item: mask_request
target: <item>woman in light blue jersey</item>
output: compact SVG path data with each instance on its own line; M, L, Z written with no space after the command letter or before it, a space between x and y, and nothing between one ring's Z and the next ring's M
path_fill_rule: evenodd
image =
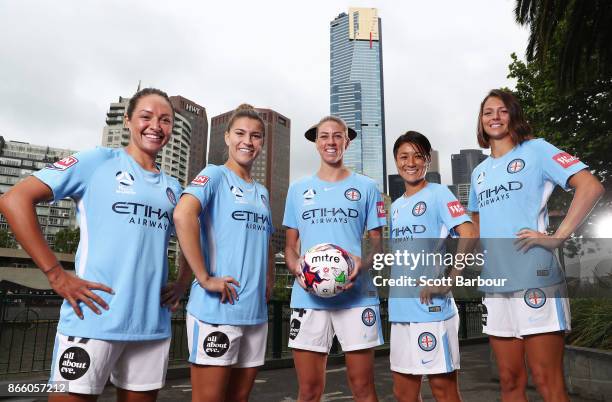
M181 283L166 286L168 270L167 247L173 228L172 213L181 188L177 180L163 173L155 162L156 156L171 138L174 115L171 102L165 93L157 89L147 88L136 93L129 101L124 119L131 136L127 147L114 149L104 148L81 152L58 161L35 173L14 187L0 199L0 209L7 219L17 239L48 278L51 287L65 300L61 310L52 363L50 382L67 383L68 396L51 394L50 400L74 401L95 400L110 378L117 388L117 399L124 401L153 401L164 382L170 342L170 313L163 303L175 308L189 281L189 270L181 270ZM35 204L45 200L57 201L71 197L77 204L80 233L80 241L76 257L76 275L64 270L42 235L35 212Z
M496 357L500 377L502 400L526 401L527 370L525 361L531 371L534 383L545 401L568 401L563 372L564 332L570 330L569 304L564 289L563 274L556 259L551 251L559 247L585 219L603 192L603 187L578 158L563 151L543 140L534 138L517 100L511 93L500 90L491 90L480 104L477 138L481 148L491 148L491 155L473 170L468 208L473 212L473 220L480 233L481 241L488 253L481 277L508 280L504 287L480 287L487 293L483 301L487 314L483 330L490 336L490 342ZM546 203L555 185L575 190L573 200L561 224L553 233L547 232L547 218Z
M305 138L314 143L320 158L320 167L316 173L292 183L287 194L283 225L287 227L285 252L287 267L296 277L292 291L289 345L292 349L299 383L299 401L321 400L325 384L325 369L334 334L339 341L346 356L347 377L354 399L358 401L376 401L374 381L374 347L383 343L378 298L367 271L361 269L361 242L366 230L375 252L379 251L382 228L386 223L386 214L382 197L375 181L363 175L352 172L344 163L345 152L350 143L358 134L341 119L334 116L327 116L305 133ZM323 298L307 292L301 267L302 259L307 250L320 243L334 244L349 252L354 257L356 268L349 278L350 283L344 292L331 298Z
M390 359L394 382L394 394L399 401L415 402L420 400L419 394L423 375L427 375L432 392L437 401L460 401L457 378L459 366L459 348L458 335L459 319L448 281L447 285L433 287L419 286L394 287L390 289L389 306L389 319L392 323ZM408 131L396 140L393 151L398 172L405 184L405 193L392 204L390 236L395 251L445 253L439 238L445 238L453 231L463 238L473 238L475 234L473 227L463 207L446 186L428 182L425 178L431 158L431 145L427 138L418 132ZM430 279L452 279L457 271L453 269L450 276L446 276L444 270L435 263L429 264L425 263L415 267L394 266L392 276L399 277L406 276L418 280L424 277ZM465 242L460 242L460 252L464 251Z
M269 240L272 229L268 190L254 180L251 172L256 159L263 150L265 135L265 122L251 105L241 105L229 117L225 134L225 141L228 148L228 159L223 166L208 165L192 182L184 192L178 204L174 216L181 248L195 275L188 306L187 328L191 367L192 397L194 401L247 401L259 368L264 363L267 332L267 300L271 292L273 278L270 264L268 260Z

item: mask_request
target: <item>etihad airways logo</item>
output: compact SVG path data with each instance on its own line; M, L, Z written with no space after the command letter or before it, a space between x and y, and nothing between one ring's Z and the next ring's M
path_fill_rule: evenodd
M509 199L512 192L520 190L523 188L523 184L518 181L509 181L509 182L494 186L494 187L486 189L478 193L478 197L479 207L483 207L497 202Z
M415 234L422 234L426 232L426 226L419 224L414 224L412 225L407 225L393 229L391 233L391 237L395 239L401 239L399 238L408 239L412 239Z
M112 206L112 211L117 214L126 215L131 215L128 223L153 228L167 230L173 223L171 213L160 208L156 208L152 206L133 202L115 202Z
M302 214L302 219L306 221L310 221L311 224L318 223L348 223L350 218L351 220L359 218L359 214L358 210L350 208L317 208L304 211Z
M232 212L231 216L234 220L238 221L242 221L246 222L246 228L249 229L264 231L269 231L271 224L270 218L268 215L250 211L242 210L237 210Z

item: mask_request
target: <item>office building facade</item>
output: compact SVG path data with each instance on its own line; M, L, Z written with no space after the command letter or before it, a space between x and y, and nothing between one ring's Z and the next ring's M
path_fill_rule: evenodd
M269 191L273 225L276 230L271 237L275 252L284 250L285 238L285 231L282 225L282 221L284 213L285 199L289 184L290 160L290 136L291 122L289 118L271 109L255 108L265 123L265 142L261 153L254 163L251 172L254 179L266 186ZM227 159L227 148L224 138L226 128L233 111L230 111L211 118L208 163L219 165L224 164Z
M461 150L459 154L452 154L451 157L452 174L453 184L463 184L471 182L471 173L476 166L487 158L481 150L471 149Z
M42 145L37 145L16 141L8 141L0 136L0 194L5 193L18 182L44 167L76 152L68 149L54 148ZM43 234L49 244L53 247L57 232L64 229L74 229L76 225L76 213L73 200L64 199L52 204L45 202L39 203L36 207L36 211ZM5 217L0 214L0 228L9 230Z
M190 182L206 165L208 130L208 122L205 108L188 99L181 96L171 96L170 99L176 113L188 120L191 126L190 141L189 160L187 172L187 182Z
M357 133L357 137L352 142L345 154L344 162L346 166L375 180L381 192L387 193L386 170L385 133L381 21L375 8L350 8L348 13L342 13L330 23L330 114L343 118Z

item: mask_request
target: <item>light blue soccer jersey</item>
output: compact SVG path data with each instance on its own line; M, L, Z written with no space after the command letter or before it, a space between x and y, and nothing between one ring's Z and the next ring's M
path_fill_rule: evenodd
M201 321L212 324L241 325L253 325L267 322L267 307L265 297L269 238L273 230L267 188L256 182L248 183L225 166L208 165L182 193L197 197L203 208L200 216L201 230L201 240L204 259L209 274L216 277L231 276L239 282L240 286L236 288L238 299L233 305L229 303L220 303L220 294L206 291L198 284L197 280L193 282L187 310L195 317Z
M405 250L417 253L445 253L443 241L454 227L470 221L463 207L446 186L434 183L428 183L424 188L409 197L400 197L391 205L391 219L390 236L393 249L403 252ZM447 320L456 314L457 310L452 296L437 296L432 298L432 304L421 304L419 297L419 293L422 288L415 286L395 287L390 287L389 304L389 321L394 322L427 322ZM444 267L438 266L434 263L425 263L416 267L396 266L392 267L391 278L398 278L405 276L417 280L422 276L429 278L436 278L443 273Z
M302 255L313 246L322 243L331 243L341 247L356 256L362 256L361 243L365 230L373 230L386 224L386 216L383 199L373 180L363 175L352 173L349 177L337 182L329 182L321 180L315 175L299 180L291 185L287 195L283 225L299 231L299 235ZM353 288L332 298L322 298L308 293L295 281L292 289L291 308L341 309L379 304L378 296L367 272L362 270Z
M102 315L98 315L81 303L84 319L79 319L68 302L64 301L61 309L58 332L64 335L107 340L148 340L163 339L171 336L169 310L161 306L161 289L166 284L168 271L167 248L169 239L174 229L172 214L181 189L177 180L164 174L146 171L123 149L97 148L67 157L33 174L51 188L55 202L70 196L77 204L77 216L80 229L80 240L75 262L77 275L86 280L104 284L114 289L115 295L100 291L94 291L109 304L109 310L100 309Z
M547 201L556 184L568 190L568 180L574 174L588 167L575 157L564 152L542 139L532 139L524 142L499 158L489 157L475 168L472 174L468 209L480 214L480 237L486 251L485 266L481 275L482 279L507 279L505 287L481 287L480 290L491 292L507 292L530 288L550 286L562 282L563 278L557 259L550 251L541 247L531 248L527 253L517 252L513 241L499 239L514 239L519 231L524 228L544 232L548 226Z

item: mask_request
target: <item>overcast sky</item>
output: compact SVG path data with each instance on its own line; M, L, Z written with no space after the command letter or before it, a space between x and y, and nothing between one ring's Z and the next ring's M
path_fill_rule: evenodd
M378 8L382 22L388 173L396 173L391 151L394 140L406 130L418 130L429 137L435 149L439 150L443 182L451 183L450 154L464 148L476 148L475 127L479 102L490 88L515 85L507 79L510 53L516 52L522 59L528 35L527 30L516 25L512 10L516 0L422 1L265 1L100 1L65 0L57 1L4 0L0 5L0 134L7 139L81 150L99 145L109 103L134 92L140 79L144 86L157 86L172 95L181 95L206 107L209 118L232 109L243 102L276 110L290 118L292 126L291 180L312 173L318 166L317 154L303 137L304 130L329 112L329 24L339 13L348 11L349 6Z

